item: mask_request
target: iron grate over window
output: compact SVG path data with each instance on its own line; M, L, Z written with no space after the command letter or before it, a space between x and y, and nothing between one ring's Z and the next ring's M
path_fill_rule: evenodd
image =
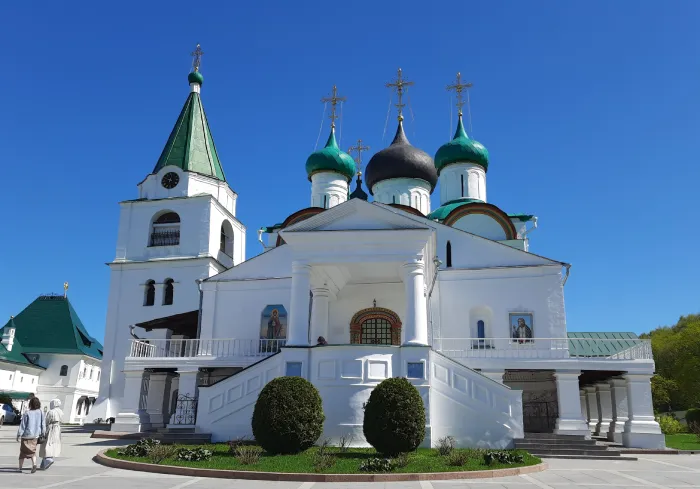
M179 245L180 237L180 229L176 230L154 230L151 235L150 240L149 246L168 246Z
M362 323L361 344L371 344L392 345L392 336L391 325L388 320L381 318L376 318L372 319L368 319Z

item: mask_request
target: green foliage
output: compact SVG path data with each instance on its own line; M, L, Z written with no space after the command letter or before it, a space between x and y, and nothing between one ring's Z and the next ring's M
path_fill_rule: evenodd
M0 406L2 406L4 404L9 404L11 407L12 405L12 400L10 396L5 394L0 394Z
M243 444L239 444L232 449L232 452L238 461L243 465L254 465L258 463L262 454L263 450L261 447L252 445Z
M460 466L458 467L464 466L469 459L469 452L460 450L456 450L458 451L453 451L448 454L446 458L447 460L447 464L451 466Z
M437 450L440 456L446 456L450 455L453 451L456 444L455 439L451 436L447 436L442 438L438 439L438 443Z
M364 472L389 472L393 470L394 466L391 459L387 458L379 458L375 457L373 458L369 458L365 460L361 463L359 467L359 471Z
M425 427L426 419L424 405L418 390L405 378L389 378L377 385L370 395L369 399L364 408L363 432L366 439L377 451L385 455L391 456L416 450L425 437Z
M675 434L680 433L684 431L684 427L674 416L668 415L661 415L657 420L663 433L666 434Z
M174 446L170 445L156 444L149 449L147 457L150 461L155 464L160 464L165 460L174 456L177 450Z
M681 410L700 405L700 377L696 374L700 369L700 313L681 317L675 326L667 327L660 327L641 337L651 338L652 347L658 379L653 382L654 407L660 411Z
M262 390L256 402L252 419L252 428L255 439L269 454L289 454L301 452L313 446L322 434L325 417L323 412L321 398L315 387L308 381L299 377L278 377L267 384Z
M696 421L694 421L689 423L688 428L690 432L696 436L697 442L699 445L700 443L700 422Z
M398 468L403 468L409 465L410 461L410 455L407 453L399 453L393 460L393 465Z
M315 472L322 472L331 468L335 465L336 461L336 457L330 450L330 445L328 439L319 446L318 450L313 453L312 458L312 463Z
M495 463L507 464L522 463L524 459L523 455L507 451L489 451L484 454L484 461L486 465L491 465Z
M687 411L685 416L686 422L689 426L694 423L700 424L700 408L692 408Z
M147 457L153 448L160 445L160 441L153 439L148 438L144 439L140 439L137 443L129 445L121 449L117 452L121 455L132 457Z
M178 460L191 462L196 461L206 461L212 458L213 452L210 450L199 447L190 448L186 447L181 447L177 452L176 456Z

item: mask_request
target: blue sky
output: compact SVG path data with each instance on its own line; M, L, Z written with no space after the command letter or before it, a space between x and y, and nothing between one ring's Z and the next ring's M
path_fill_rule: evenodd
M360 137L375 152L388 144L395 128L394 115L382 140L390 95L384 86L401 66L412 87L406 133L413 144L431 153L451 137L450 98L444 88L459 70L472 83L473 137L489 148L488 199L507 212L535 213L541 226L531 234L531 251L574 264L565 290L569 330L643 331L675 322L680 315L698 312L696 243L700 237L693 209L697 209L700 71L699 2L507 1L424 2L412 0L401 2L95 2L13 2L4 8L6 22L0 34L4 63L0 142L2 146L2 239L0 243L0 318L18 313L40 293L61 292L63 281L70 281L70 299L93 336L103 338L109 279L108 261L114 259L119 201L137 197L136 186L153 168L188 93L186 78L195 44L202 43L203 102L229 183L239 194L238 217L248 228L247 257L261 253L255 231L309 205L310 191L303 164L316 145L323 107L319 101L335 83L348 99L343 111L341 147L346 148ZM439 191L434 192L433 207L438 205ZM320 142L327 136L327 121Z

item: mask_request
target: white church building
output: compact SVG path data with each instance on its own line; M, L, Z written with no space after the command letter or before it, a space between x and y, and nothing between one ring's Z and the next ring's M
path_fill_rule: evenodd
M425 446L451 434L461 446L508 447L528 432L603 436L629 447L663 448L665 442L652 410L650 379L655 370L650 344L631 333L567 333L564 293L570 265L531 252L527 235L537 224L536 216L509 214L487 200L486 186L489 161L487 148L466 136L460 111L455 137L437 150L434 158L410 144L404 132L401 100L406 84L400 73L393 85L399 96L399 118L393 143L372 156L363 176L352 157L339 149L332 126L326 146L308 157L306 167L311 189L310 205L258 233L265 252L246 260L245 227L236 217L237 196L225 176L201 102L202 77L197 64L189 77L190 93L155 168L138 186L138 198L121 202L116 256L112 259L102 378L94 416L116 419L111 430L122 432L150 431L168 426L194 429L221 441L251 435L251 414L260 389L273 378L286 375L302 376L314 384L322 396L326 418L323 437L335 440L350 434L362 446L363 404L376 384L389 377L406 377L422 393L427 417ZM440 208L431 209L430 196L439 184ZM362 175L373 200L362 189ZM457 93L464 88L458 77ZM331 106L338 100L334 89Z

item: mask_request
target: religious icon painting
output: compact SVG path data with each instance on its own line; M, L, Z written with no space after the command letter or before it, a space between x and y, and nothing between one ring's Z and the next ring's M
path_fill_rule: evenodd
M260 338L269 340L280 339L286 339L287 329L287 312L283 305L278 304L276 305L267 305L263 310L261 320Z
M529 343L533 342L533 313L510 313L509 315L512 341L519 343Z

